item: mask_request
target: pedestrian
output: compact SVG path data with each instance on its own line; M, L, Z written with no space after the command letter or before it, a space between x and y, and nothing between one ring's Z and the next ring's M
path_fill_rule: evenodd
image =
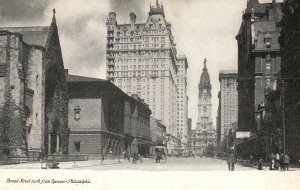
M283 171L284 170L283 157L283 153L282 155L281 153L279 162L280 166L280 170Z
M275 163L277 167L278 168L279 168L280 162L280 157L279 153L276 153Z
M227 162L229 171L234 171L235 156L233 152L230 152L228 156Z
M289 170L289 166L290 158L287 154L284 154L283 159L283 168L286 172L287 171Z
M263 159L260 158L258 162L258 170L262 170L263 168L262 169L263 163Z
M128 156L126 151L123 151L124 159L125 161L127 159L127 155Z
M161 155L159 149L157 152L156 158L156 162L159 163L161 158Z
M101 156L101 164L103 164L104 158L104 153L102 153Z
M269 167L270 170L278 170L278 168L275 162L275 159L272 159Z

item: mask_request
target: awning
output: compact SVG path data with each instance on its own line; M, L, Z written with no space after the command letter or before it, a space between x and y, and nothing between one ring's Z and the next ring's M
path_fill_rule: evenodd
M255 136L248 138L241 138L235 139L234 144L235 146L251 141L253 140L257 137Z

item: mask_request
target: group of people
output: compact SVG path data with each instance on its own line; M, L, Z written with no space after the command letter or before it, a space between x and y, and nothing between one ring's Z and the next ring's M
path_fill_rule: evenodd
M278 170L280 167L280 170L284 171L288 171L289 169L290 157L286 154L282 154L280 155L277 153L275 158L272 158L269 168L271 170Z
M162 159L166 159L166 154L164 150L162 149L156 149L156 163L160 163Z
M130 162L131 160L133 164L136 164L139 159L142 164L142 156L139 154L135 152L132 154L132 156L126 151L124 153L124 160L128 159L127 160ZM130 158L132 157L132 159Z
M276 156L273 156L271 160L271 162L269 166L269 170L275 170L288 171L289 169L290 158L287 154L283 154L279 155L277 152ZM230 153L229 151L227 162L228 166L228 170L230 171L234 171L234 167L236 160L235 155L233 151L231 151ZM258 169L261 170L263 169L263 161L261 158L258 162ZM252 162L252 158L250 155L250 162Z

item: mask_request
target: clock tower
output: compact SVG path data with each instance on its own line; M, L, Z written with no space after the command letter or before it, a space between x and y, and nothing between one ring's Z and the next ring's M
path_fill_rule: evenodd
M196 128L196 130L205 131L212 129L212 124L213 126L211 115L212 108L211 97L211 86L209 74L207 69L206 64L207 60L205 58L204 62L204 66L203 71L201 75L200 82L198 88L199 88L198 103L198 120Z

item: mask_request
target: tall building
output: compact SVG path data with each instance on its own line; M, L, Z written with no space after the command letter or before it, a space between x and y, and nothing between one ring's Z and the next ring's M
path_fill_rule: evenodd
M221 140L221 93L219 90L218 95L219 103L218 108L216 121L217 135L217 141L216 143L218 148L218 152L220 150Z
M192 118L188 118L188 150L189 150L193 149L191 148L192 142L191 138L192 140Z
M257 123L255 119L255 112L259 104L265 102L266 88L275 88L276 84L277 74L280 70L281 59L280 54L280 46L277 38L280 36L280 25L279 23L282 17L281 7L283 3L278 3L274 0L270 3L261 3L257 0L248 0L247 7L243 14L243 20L239 32L236 37L238 44L238 111L238 131L257 131Z
M223 141L225 136L228 136L229 131L238 121L238 102L237 81L237 71L235 70L221 70L219 74L220 90L220 113L221 139L219 140Z
M206 58L204 61L204 66L203 71L201 75L200 82L198 88L199 88L198 103L198 121L196 126L196 130L193 130L193 143L195 154L202 154L209 144L211 144L215 145L216 143L216 130L214 129L211 114L212 109L211 96L212 98L211 91L211 86L209 74L206 65Z
M26 160L38 160L45 155L57 154L61 153L68 154L68 144L69 132L67 120L68 108L68 103L67 86L64 69L64 65L63 61L55 15L55 10L50 26L18 27L6 27L0 28L0 133L0 158L3 151L8 157Z
M165 18L164 7L157 2L154 6L150 6L149 16L146 23L136 23L136 15L130 12L130 24L117 24L116 13L110 12L106 23L107 27L107 78L129 95L135 94L144 99L152 111L153 117L160 120L167 128L167 133L173 136L177 137L177 96L178 92L177 85L177 51L171 29L171 25ZM171 149L175 149L176 143L168 142Z
M188 62L186 57L184 56L178 56L178 60L177 65L178 69L177 78L178 91L177 96L177 115L178 113L177 120L177 134L181 140L181 142L183 146L182 148L186 149L187 148L188 138L188 106L187 85L187 74Z

